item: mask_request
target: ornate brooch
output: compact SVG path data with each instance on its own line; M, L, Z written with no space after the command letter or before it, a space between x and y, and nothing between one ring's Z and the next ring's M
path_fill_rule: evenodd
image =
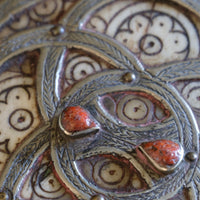
M198 13L200 9L200 5L197 1L125 0L80 0L1 0L0 5L0 190L0 199L33 200L43 199L80 200L152 200L156 199L165 200L198 200L200 195L199 131L200 123L200 17Z

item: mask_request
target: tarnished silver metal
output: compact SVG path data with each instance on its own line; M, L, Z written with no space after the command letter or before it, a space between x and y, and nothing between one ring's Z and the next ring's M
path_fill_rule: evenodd
M187 199L198 200L200 192L199 130L200 124L200 15L200 2L193 0L148 1L130 0L119 1L115 0L86 0L78 1L56 0L20 0L8 1L2 0L0 4L0 162L0 199L37 199L130 200L158 199L162 200ZM86 114L78 112L66 117L66 122L70 129L66 129L62 123L62 114L65 108L78 107L83 109ZM149 143L152 141L159 141L165 146ZM140 144L147 144L146 151Z

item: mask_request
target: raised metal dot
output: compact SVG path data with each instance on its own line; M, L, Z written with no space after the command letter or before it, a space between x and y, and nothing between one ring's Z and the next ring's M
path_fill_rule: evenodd
M11 199L10 195L5 192L0 192L0 200L11 200Z
M52 35L54 36L58 36L64 33L65 31L64 27L60 25L56 25L58 26L53 27L51 30Z
M186 157L188 161L192 162L196 161L198 157L197 153L194 152L190 152L186 154Z
M4 192L0 192L0 200L2 200L6 199L6 194Z
M96 195L92 197L91 200L105 200L105 198L101 195Z
M131 83L132 81L136 80L136 77L134 73L128 72L126 73L122 76L122 78L123 82L127 83Z

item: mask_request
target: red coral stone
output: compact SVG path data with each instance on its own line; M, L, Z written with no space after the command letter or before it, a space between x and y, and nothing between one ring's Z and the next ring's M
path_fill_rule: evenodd
M91 118L88 112L79 106L76 106L72 107L68 107L62 112L61 119L61 124L64 129L69 132L73 132L82 131L91 128L96 127L96 125L92 119Z
M145 151L155 162L161 166L173 166L177 164L180 160L182 157L182 153L183 155L182 149L179 144L169 140L160 140L156 141L148 142L142 144L141 146Z

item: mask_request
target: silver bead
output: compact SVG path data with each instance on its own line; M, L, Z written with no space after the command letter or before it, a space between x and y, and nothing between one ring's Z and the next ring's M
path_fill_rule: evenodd
M60 25L56 25L58 26L54 26L51 30L51 34L54 36L58 36L64 33L65 31L64 27Z
M187 160L192 162L196 161L198 157L197 153L193 152L188 152L186 155Z
M135 79L136 81L136 77L134 73L128 72L126 73L122 76L122 78L123 82L128 83L130 83L134 81Z
M101 195L97 195L93 196L90 200L105 200L105 198Z
M11 195L6 192L0 192L0 200L11 200Z

